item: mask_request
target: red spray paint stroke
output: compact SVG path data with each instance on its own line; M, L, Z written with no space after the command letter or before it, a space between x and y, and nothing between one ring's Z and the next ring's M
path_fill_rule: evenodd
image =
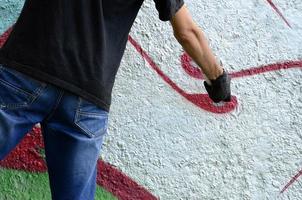
M291 185L299 179L300 176L301 178L302 174L302 168L291 180L287 183L281 191L280 193L284 193Z
M108 191L115 195L118 199L123 200L154 200L158 199L154 196L144 188L140 186L135 182L117 169L113 167L107 163L100 161L98 164L98 170L97 181L98 185L100 185Z
M0 161L0 166L2 167L19 170L31 172L46 172L47 170L46 164L44 160L39 151L43 148L44 148L44 146L42 138L40 134L40 129L34 127L29 134L27 134L23 140L21 142L4 160Z
M229 75L233 78L240 78L248 76L251 76L259 74L266 73L272 71L276 71L284 69L285 70L295 68L302 68L302 59L301 61L297 60L299 61L288 61L280 63L276 63L267 65L263 65L258 67L254 67L236 72L230 72ZM201 71L199 68L192 65L192 59L185 52L181 57L181 64L185 72L192 77L198 79L203 79L203 76Z
M8 156L4 160L0 161L0 166L9 169L20 170L29 172L33 173L42 173L47 172L47 168L46 164L39 151L44 148L42 136L40 128L34 127ZM149 200L156 200L157 198L144 188L138 185L135 181L128 177L123 173L109 164L99 159L97 165L98 170L97 179L97 184L104 188L111 193L116 197L121 200L136 200L140 199Z
M169 85L178 93L192 103L198 107L207 111L214 113L220 114L224 113L228 113L235 109L238 103L237 102L237 98L233 96L232 97L231 102L226 103L225 102L223 106L216 106L207 94L190 94L181 89L181 88L166 75L164 73L155 63L151 58L134 39L130 36L129 35L128 41L134 46L137 51L149 64L165 82Z
M190 76L197 79L202 79L204 78L202 73L199 67L195 66L193 66L193 62L194 63L191 57L186 53L184 53L181 57L181 65L185 72Z
M10 28L3 33L0 37L0 49L2 47L10 34L12 30L12 27Z
M287 25L288 27L292 28L288 20L286 19L282 13L278 8L272 1L273 0L267 0L267 1L270 5L277 13L283 20Z

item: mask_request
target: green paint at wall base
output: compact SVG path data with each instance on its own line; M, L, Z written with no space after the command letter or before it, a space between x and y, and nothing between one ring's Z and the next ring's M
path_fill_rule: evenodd
M48 177L47 173L30 173L22 171L4 169L2 167L0 170L0 200L51 200ZM96 196L95 200L117 200L114 196L100 187L97 187Z

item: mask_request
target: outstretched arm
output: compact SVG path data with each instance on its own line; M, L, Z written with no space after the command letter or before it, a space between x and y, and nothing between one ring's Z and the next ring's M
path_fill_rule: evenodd
M214 55L209 47L207 40L204 34L200 28L196 24L193 20L186 6L182 6L178 12L174 16L170 21L174 31L174 36L183 47L184 49L202 70L205 75L210 79L215 79L223 73L223 69L216 60Z
M226 73L217 61L210 47L204 34L200 28L196 24L193 20L186 6L182 6L172 18L170 21L173 28L175 37L184 49L197 64L201 69L207 78L211 80L211 85L205 83L205 86L209 95L213 101L217 102L222 101L229 101L231 97L230 94L230 79Z

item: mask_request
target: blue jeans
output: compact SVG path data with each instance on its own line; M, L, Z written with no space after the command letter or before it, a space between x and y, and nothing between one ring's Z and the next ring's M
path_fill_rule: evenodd
M0 64L0 160L4 159L6 155L10 152L33 127L36 123L40 123L44 140L46 160L49 175L50 187L52 195L52 199L59 200L90 200L94 199L96 187L97 162L104 136L107 132L108 120L108 113L94 104L78 96L61 89L53 85L42 82L32 78L11 68Z

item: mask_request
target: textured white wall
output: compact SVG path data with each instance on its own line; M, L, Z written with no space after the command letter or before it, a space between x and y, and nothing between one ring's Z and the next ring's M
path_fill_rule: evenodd
M271 72L254 76L234 79L232 86L233 93L238 99L239 105L233 112L221 115L214 114L200 109L175 92L150 66L138 53L130 43L128 45L115 85L110 118L110 132L106 140L103 153L104 159L115 165L163 200L191 199L302 199L302 187L299 180L291 185L283 194L279 194L284 185L302 168L302 82L302 72L301 68ZM197 23L204 29L213 49L230 72L288 60L302 60L302 0L273 0L290 23L292 28L288 27L265 0L219 0L215 1L207 0L200 1L186 0L187 5ZM155 62L176 84L189 93L205 93L202 82L187 75L181 67L180 58L183 52L173 37L169 23L159 22L152 0L146 0L132 30L131 36L141 44Z

